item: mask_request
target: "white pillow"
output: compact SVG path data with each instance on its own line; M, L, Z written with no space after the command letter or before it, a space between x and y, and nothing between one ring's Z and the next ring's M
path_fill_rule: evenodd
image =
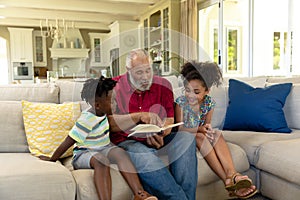
M209 95L215 100L216 104L216 106L215 106L212 118L212 122L211 123L213 128L217 128L222 129L223 127L226 111L228 104L228 86L218 86L220 87L213 86L210 91Z
M259 76L261 77L224 77L223 80L223 86L229 86L229 79L233 79L241 81L253 87L257 87L261 88L265 87L267 78L263 76L264 77Z

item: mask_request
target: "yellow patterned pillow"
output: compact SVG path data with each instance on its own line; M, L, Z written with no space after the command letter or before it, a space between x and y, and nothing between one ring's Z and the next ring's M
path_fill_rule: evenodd
M62 104L40 103L34 103L26 101L22 101L23 113L23 117L25 129L26 136L29 147L31 153L36 156L43 155L51 157L56 149L64 140L80 115L80 104L74 102ZM70 148L60 157L66 157L72 155L72 148Z

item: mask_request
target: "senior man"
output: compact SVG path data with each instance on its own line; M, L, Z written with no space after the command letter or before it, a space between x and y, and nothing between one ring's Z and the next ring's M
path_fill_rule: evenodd
M126 61L126 73L114 78L118 82L114 90L114 95L112 105L112 114L109 118L111 133L110 137L113 142L127 151L138 172L145 190L163 200L195 200L197 181L197 164L195 138L192 134L181 132L171 132L171 128L159 133L150 134L143 138L135 137L128 137L131 128L139 124L155 124L159 126L166 125L174 123L174 99L171 85L166 79L153 75L152 62L148 52L142 49L135 49L128 53ZM161 154L167 154L168 160L167 164L160 158Z

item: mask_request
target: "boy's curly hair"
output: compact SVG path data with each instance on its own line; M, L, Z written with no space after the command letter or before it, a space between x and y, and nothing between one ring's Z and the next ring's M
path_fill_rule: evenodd
M185 86L189 81L194 80L199 80L203 82L204 86L207 90L213 86L214 85L218 86L222 84L222 79L223 81L221 70L217 64L213 62L199 62L191 61L193 62L188 62L183 65L182 68L181 73L185 79L184 82Z
M107 97L108 93L108 92L114 88L117 82L111 78L106 78L103 76L102 76L98 79L91 78L87 80L86 80L83 86L83 88L81 92L81 98L88 103L94 100L96 96L97 97L101 97L104 92Z

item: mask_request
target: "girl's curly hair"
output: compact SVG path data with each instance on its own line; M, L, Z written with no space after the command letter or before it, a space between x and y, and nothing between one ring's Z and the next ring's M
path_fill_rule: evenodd
M185 79L184 82L185 86L189 81L194 80L199 80L203 82L204 86L207 90L213 86L214 85L218 86L222 84L222 79L223 81L221 70L216 63L212 62L199 62L191 61L193 62L188 62L183 65L182 68L181 73Z
M95 99L95 97L100 97L105 93L106 97L108 94L108 92L114 88L117 82L111 78L106 78L103 76L102 75L99 79L95 79L93 78L86 80L83 86L83 88L81 92L81 98L88 103Z

